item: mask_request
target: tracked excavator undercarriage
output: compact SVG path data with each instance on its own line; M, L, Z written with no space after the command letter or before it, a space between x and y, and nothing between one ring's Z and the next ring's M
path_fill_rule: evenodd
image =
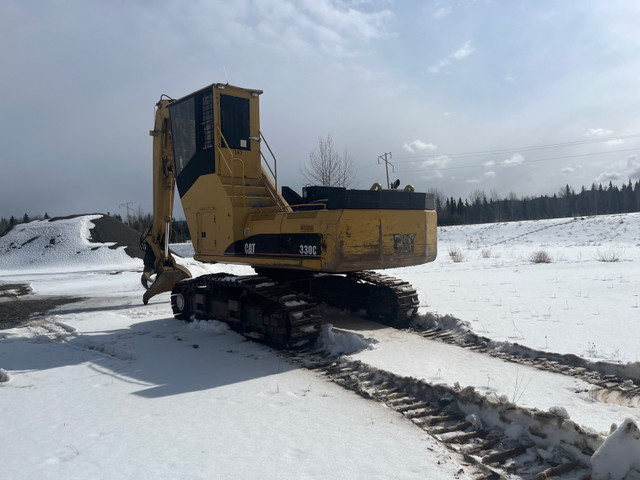
M322 319L319 310L322 303L358 314L365 313L367 317L392 326L405 327L417 312L418 294L407 282L373 272L359 272L342 276L322 274L296 275L286 281L282 271L267 270L255 275L239 276L224 274L205 275L177 283L172 290L171 303L175 317L182 320L203 319L214 319L224 321L233 329L245 335L262 341L276 348L296 348L312 343L319 336Z
M417 312L418 295L409 283L372 271L423 264L436 258L436 218L433 195L415 192L411 185L398 189L399 181L387 189L376 183L370 190L349 190L337 187L305 187L301 195L286 186L278 191L277 162L259 129L258 100L262 92L223 84L213 84L181 99L161 98L157 105L153 137L154 224L141 236L146 252L142 284L147 290L142 298L145 304L156 294L170 290L173 314L181 320L214 319L225 321L236 331L279 348L300 347L314 341L319 336L321 324L320 306L324 304L358 313L390 325L406 325ZM212 274L192 278L188 269L178 264L169 249L174 192L176 185L194 246L195 260L207 263L237 263L251 265L257 274L248 276ZM271 162L265 157L265 151L272 154Z

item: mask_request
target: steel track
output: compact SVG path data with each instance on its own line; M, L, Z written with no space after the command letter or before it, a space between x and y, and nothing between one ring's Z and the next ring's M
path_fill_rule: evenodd
M366 310L370 318L395 327L407 326L416 314L418 307L418 295L414 288L405 281L372 272L359 272L345 276L337 275L313 275L290 279L280 275L272 277L264 275L238 276L226 274L205 275L177 283L172 291L171 300L172 309L176 318L183 320L200 319L215 319L223 321L244 335L266 343L276 348L288 348L301 347L314 342L320 333L321 318L318 313L318 303L326 302L339 308L347 308L355 312Z

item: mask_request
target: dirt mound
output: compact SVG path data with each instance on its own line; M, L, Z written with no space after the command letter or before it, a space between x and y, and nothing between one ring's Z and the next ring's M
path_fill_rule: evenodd
M144 258L144 252L140 247L140 232L119 221L114 218L104 214L103 216L91 221L95 226L90 231L90 241L98 243L109 243L114 242L116 243L108 248L115 249L124 246L126 254L133 258Z
M140 247L140 238L141 234L136 230L108 215L100 214L94 214L103 216L91 221L95 226L90 231L90 236L89 241L96 243L110 243L114 242L116 243L108 248L115 249L124 246L126 252L130 257L144 259L144 252ZM84 216L90 214L77 214L61 217L53 217L48 221L52 222Z
M84 214L34 221L15 225L0 236L0 269L19 270L38 268L64 269L73 266L84 267L88 265L107 264L111 265L127 263L131 260L137 262L145 256L139 244L140 233L112 217L101 214Z

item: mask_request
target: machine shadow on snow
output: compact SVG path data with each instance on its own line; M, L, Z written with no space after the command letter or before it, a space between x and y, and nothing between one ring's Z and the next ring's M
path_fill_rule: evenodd
M368 318L350 314L338 314L334 315L328 314L323 314L323 320L331 324L338 329L345 329L356 332L363 331L372 331L388 329L393 327L379 323Z
M213 330L206 327L194 328L171 317L131 324L130 328L84 334L65 330L64 325L45 320L33 321L29 327L35 336L19 337L0 331L4 351L0 355L0 366L6 370L22 372L51 370L60 367L87 364L90 369L126 383L139 384L143 388L130 392L141 397L152 399L211 389L291 371L297 368L272 354L268 347L251 342L223 326ZM30 383L39 381L33 377L23 381ZM17 386L13 381L8 386Z
M135 306L130 303L122 303L124 304L110 305L99 305L94 307L82 306L82 304L77 305L66 304L69 306L59 307L50 313L57 315L82 314L83 313L118 311L128 310Z

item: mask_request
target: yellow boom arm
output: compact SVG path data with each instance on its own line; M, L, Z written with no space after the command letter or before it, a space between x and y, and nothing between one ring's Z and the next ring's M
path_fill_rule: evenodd
M171 101L161 99L157 104L154 128L150 133L153 138L153 224L142 236L141 243L145 250L144 269L141 279L142 284L147 289L142 300L146 305L151 297L161 292L170 291L177 282L191 276L186 268L177 264L169 249L175 185L175 168L171 140L171 130L168 110L167 106Z

